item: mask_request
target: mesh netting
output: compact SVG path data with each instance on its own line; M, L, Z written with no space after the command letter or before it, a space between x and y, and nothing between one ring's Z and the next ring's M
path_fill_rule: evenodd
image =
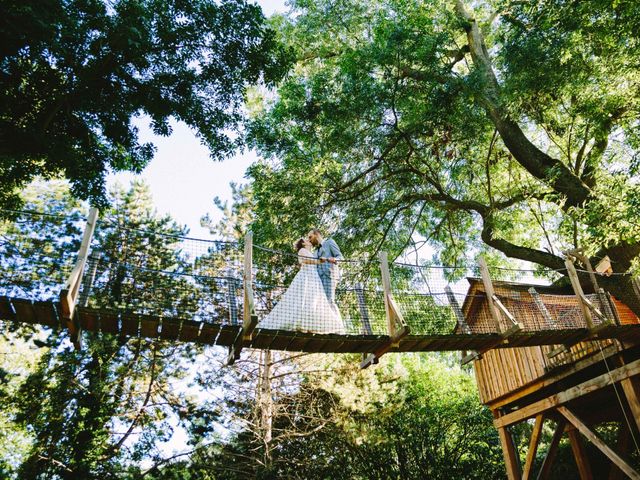
M75 263L85 219L79 214L68 216L55 215L36 212L6 212L2 212L9 219L0 221L0 296L18 297L36 301L45 301L57 298L61 287L70 273Z
M244 301L244 244L240 243L186 238L177 227L160 223L155 230L140 227L116 218L102 218L97 224L90 254L84 269L78 304L99 309L228 325L242 325ZM489 268L495 294L493 313L478 270L428 265L413 265L391 262L389 266L390 289L397 308L412 335L478 334L504 332L517 322L525 332L582 329L588 327L582 304L566 282L563 287L555 281L567 274L563 271ZM389 335L380 260L376 259L329 261L318 257L313 251L283 252L254 245L251 281L259 330L283 330L327 334L358 335ZM75 263L85 221L79 214L66 216L21 212L0 224L0 295L35 300L55 300ZM593 325L597 326L608 320L620 323L638 323L638 319L630 308L602 291L585 295L593 307L590 311Z
M128 228L108 221L99 223L96 229L96 243L86 265L78 303L83 306L122 310L138 314L183 318L205 322L236 325L240 323L243 298L242 283L242 251L239 243L196 239Z

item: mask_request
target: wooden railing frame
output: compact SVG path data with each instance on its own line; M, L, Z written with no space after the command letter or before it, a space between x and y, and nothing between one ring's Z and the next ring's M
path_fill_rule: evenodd
M565 264L572 288L577 299L584 318L587 325L587 332L583 338L570 344L561 345L547 354L547 358L553 358L562 353L568 351L576 343L593 338L597 338L598 332L612 325L617 323L614 312L616 307L609 305L613 318L609 318L598 309L585 295L580 282L573 260L574 258L581 261L587 268L593 286L600 299L601 303L606 306L610 300L599 287L591 264L587 257L581 254L579 250L572 250L565 252ZM594 316L599 318L601 322L599 325L595 325L593 319Z
M461 363L464 365L472 361L480 359L485 352L492 349L497 346L508 342L509 337L521 331L522 327L515 317L503 304L495 292L486 261L481 256L479 259L479 267L490 314L495 324L496 332L499 336L492 345L475 352L473 352L463 357ZM502 315L512 324L509 328L503 330L500 323Z
M96 225L99 212L97 208L92 207L89 212L83 236L75 265L69 277L63 286L60 295L61 312L64 323L69 331L72 343L78 351L81 347L81 327L75 320L74 315L79 293L80 287L82 283L84 270L88 256L91 242Z
M410 329L404 319L399 307L396 302L392 294L389 267L387 252L380 252L379 257L380 261L381 275L385 307L385 312L388 328L389 340L382 346L374 352L363 357L360 367L364 369L371 365L378 363L380 357L392 349L398 347L401 340L410 333Z
M242 328L239 332L233 344L229 348L229 354L227 358L227 365L232 365L239 358L244 343L252 340L254 332L258 322L258 318L255 312L255 302L253 288L253 234L250 230L245 236L243 266L244 264L243 279L243 294L244 298L243 305L243 321Z

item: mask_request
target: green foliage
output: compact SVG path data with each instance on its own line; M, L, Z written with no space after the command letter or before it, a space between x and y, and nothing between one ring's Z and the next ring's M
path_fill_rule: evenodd
M286 66L288 53L275 40L273 31L266 27L260 8L243 0L181 2L158 0L105 2L101 1L49 0L43 1L3 1L0 28L0 57L3 73L0 83L0 133L2 140L0 151L0 206L16 206L19 202L18 190L37 175L48 177L63 175L72 182L73 194L96 203L105 204L104 177L109 170L127 170L140 172L153 156L154 145L138 143L138 130L130 121L143 113L150 116L155 134L170 135L169 119L173 117L195 129L215 158L226 158L238 145L237 136L230 133L238 128L245 86L260 82L269 85L281 77Z
M249 141L265 158L249 170L255 213L254 231L277 245L318 223L336 234L346 254L372 253L382 248L398 256L414 243L426 240L435 251L438 263L463 266L478 254L492 250L492 262L505 264L505 256L556 269L563 267L562 250L583 246L595 257L610 256L620 272L627 271L638 254L640 234L634 214L638 202L637 181L638 58L637 38L638 12L632 2L541 2L487 1L453 7L446 2L401 0L378 2L352 0L341 2L293 2L291 13L274 21L281 39L297 51L294 71L278 86L277 95L251 96L253 115L249 128ZM469 27L476 20L478 31Z
M436 355L405 356L402 361L388 357L374 370L359 371L355 359L317 359L326 367L332 367L328 375L308 373L294 392L279 391L278 412L273 418L274 438L271 448L273 458L269 464L261 463L254 453L265 446L246 430L241 430L225 447L212 446L191 457L189 464L175 464L159 471L157 478L173 478L184 469L201 474L201 478L298 478L401 479L424 478L500 478L503 474L502 454L489 411L479 404L473 378L467 374L445 366Z

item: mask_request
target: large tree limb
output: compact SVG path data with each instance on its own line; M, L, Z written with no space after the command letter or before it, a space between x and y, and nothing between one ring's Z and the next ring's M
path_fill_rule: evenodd
M521 165L533 176L549 185L557 192L565 197L567 206L579 206L590 198L590 188L562 162L548 155L537 147L529 140L516 122L512 120L501 106L499 85L491 64L491 61L482 36L476 21L468 11L461 0L456 0L456 11L463 22L474 66L480 74L482 80L480 102L498 131L505 145L517 161Z
M498 250L511 258L515 258L542 265L555 270L559 270L564 268L564 260L558 256L548 252L515 244L504 239L494 237L494 219L490 212L482 216L483 226L481 237L484 243Z

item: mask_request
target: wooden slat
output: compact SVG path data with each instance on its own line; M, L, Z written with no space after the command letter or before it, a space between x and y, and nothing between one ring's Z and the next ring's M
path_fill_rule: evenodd
M16 313L16 317L17 321L21 322L30 323L37 323L37 316L32 301L23 299L13 299L12 303Z
M180 341L191 342L196 340L199 334L201 323L196 321L188 320L183 320L182 327L179 338Z
M38 301L33 303L33 307L36 313L36 316L40 324L55 328L57 328L61 325L56 311L54 303L50 301Z
M221 328L221 324L214 324L204 323L199 337L195 340L199 343L210 345L214 345Z
M10 298L5 296L0 296L0 320L6 320L11 321L16 320L16 314L11 304Z
M126 337L138 337L139 329L139 315L127 312L121 315L121 328L120 335Z
M119 333L119 315L115 312L109 312L105 311L100 313L100 331L104 333L115 334Z
M100 320L100 316L98 312L91 309L79 308L76 311L77 318L83 330L95 332L99 330Z
M180 319L168 317L161 317L161 325L160 338L170 340L177 340L179 334L181 321Z
M158 332L160 323L159 318L157 317L146 315L140 315L140 321L141 325L140 334L142 337L149 338L155 338L158 336Z
M237 336L239 331L241 330L240 327L236 326L227 325L223 325L218 336L216 340L216 345L226 346L230 346L234 340Z
M298 331L298 335L293 335L290 339L289 343L286 348L287 351L303 351L306 346L308 345L311 340L311 336L307 334L303 334Z

